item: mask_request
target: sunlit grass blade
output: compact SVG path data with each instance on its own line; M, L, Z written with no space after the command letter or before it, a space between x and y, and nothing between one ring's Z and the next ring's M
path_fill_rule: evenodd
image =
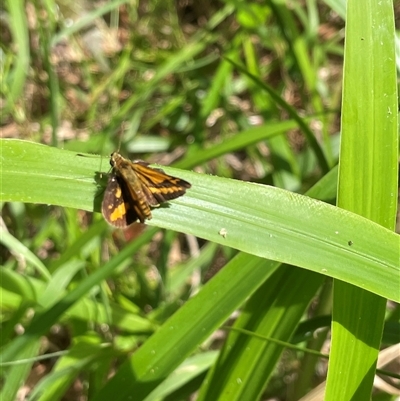
M128 395L135 391L135 399L142 400L162 382L181 363L216 329L228 318L231 313L245 301L263 282L269 278L279 265L278 263L254 257L241 253L233 259L211 280L205 285L199 293L187 302L152 336L135 353L120 369L118 374L114 376L94 399L94 401L100 401L109 399L112 393L115 401L125 400ZM129 385L125 384L129 376Z
M2 109L2 114L5 115L14 108L14 104L23 91L28 72L28 67L30 59L29 48L28 23L23 2L10 0L6 2L10 16L11 28L15 43L18 43L17 54L13 61L14 65L14 69L10 73L9 77L2 77L2 85L6 84L8 87L7 94L8 102L7 109Z
M32 342L36 341L58 320L60 316L66 312L83 297L91 289L109 276L119 264L123 262L126 258L130 257L133 252L148 242L156 230L152 229L145 233L135 241L131 242L128 246L100 269L85 279L75 288L64 296L50 308L45 310L41 313L36 314L35 318L26 330L24 334L12 340L2 351L0 362L4 362L13 360L24 357Z
M399 299L397 284L393 279L399 272L398 255L399 237L392 232L362 217L310 198L272 187L166 168L165 172L189 181L193 186L183 197L169 202L166 206L153 210L153 218L148 224L189 233L258 256L306 268L353 284L385 297L395 300ZM104 173L99 172L101 160L35 144L12 140L3 142L3 192L0 197L4 201L22 201L57 205L99 211L102 191L95 179ZM220 235L222 228L225 234Z
M188 169L206 162L213 159L255 144L260 141L268 139L272 137L283 133L288 130L295 128L297 125L295 121L289 120L290 121L277 122L273 122L238 133L234 136L225 140L219 144L214 144L212 147L203 149L197 149L196 152L190 154L175 163L174 162L174 167Z
M284 348L281 344L262 340L257 336L264 336L271 337L279 341L288 341L314 295L324 280L323 276L315 274L290 266L281 266L271 279L265 282L246 304L234 327L256 333L254 337L234 331L230 333L225 343L218 360L210 372L199 396L199 401L213 400L217 401L228 400L234 401L259 399L267 383Z
M398 154L396 74L395 63L390 61L395 60L393 4L390 0L379 2L369 0L362 3L352 0L347 2L344 82L342 107L342 131L339 173L338 206L366 217L389 229L394 230L397 203ZM386 300L343 282L335 282L331 354L329 366L325 400L370 399L385 316ZM395 250L399 262L399 246ZM398 287L398 275L396 281Z

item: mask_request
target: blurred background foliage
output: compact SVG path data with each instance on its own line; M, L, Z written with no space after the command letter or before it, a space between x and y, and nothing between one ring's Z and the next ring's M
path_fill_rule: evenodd
M104 155L103 165L108 165L108 155L117 148L124 156L230 178L272 185L303 194L329 172L333 172L338 161L344 42L345 1L195 1L191 0L97 1L36 1L8 0L1 7L1 137L28 140L74 151ZM227 264L243 263L235 250L187 235L135 225L125 232L111 232L98 215L76 210L31 204L3 203L2 224L19 242L18 246L0 246L1 264L18 272L25 279L5 275L1 298L2 346L8 343L30 323L35 312L50 309L52 294L68 292L125 249L127 255L116 262L112 273L57 320L39 343L32 342L32 360L26 364L3 368L4 392L22 400L27 393L40 399L85 400L102 398L101 387L140 346ZM150 384L150 390L117 399L154 400L192 400L200 390L207 395L206 373L212 368L228 332L216 329L177 369L171 364L171 375ZM288 348L271 358L270 375L261 379L262 395L253 399L298 400L325 380L327 365L325 358L309 361L302 351ZM299 287L297 297L304 296L306 309L297 311L292 342L328 352L331 282L314 277L307 294ZM271 265L271 277L247 305L240 302L225 324L231 325L240 314L242 320L251 319L251 311L261 299L270 307L275 301L263 299L268 285L288 292L290 271L277 270ZM389 303L383 344L395 344L399 308ZM375 400L394 400L394 383L376 383ZM400 3L393 2L397 29L400 18ZM316 331L323 335L312 339Z

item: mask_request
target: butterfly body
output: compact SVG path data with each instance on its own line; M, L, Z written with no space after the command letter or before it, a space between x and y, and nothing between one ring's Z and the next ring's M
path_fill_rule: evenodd
M151 219L151 207L157 207L162 203L175 198L182 196L191 185L187 182L179 178L168 175L161 169L149 167L148 163L138 160L133 162L123 157L119 153L115 152L111 154L110 163L113 170L109 178L107 186L104 195L102 206L102 212L105 219L112 225L118 227L125 227L138 220L142 223L147 219Z

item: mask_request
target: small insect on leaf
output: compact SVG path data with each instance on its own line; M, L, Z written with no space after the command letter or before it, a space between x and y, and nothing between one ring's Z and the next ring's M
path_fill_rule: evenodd
M107 222L115 227L124 228L138 220L142 223L147 219L151 220L151 207L157 207L162 203L175 198L182 196L191 185L191 184L182 179L168 175L161 169L148 167L148 163L141 161L131 161L123 158L119 153L115 152L111 154L110 163L113 169L106 187L102 204L102 213Z
M228 233L226 228L221 228L219 231L219 235L220 235L225 239L227 237L227 233Z

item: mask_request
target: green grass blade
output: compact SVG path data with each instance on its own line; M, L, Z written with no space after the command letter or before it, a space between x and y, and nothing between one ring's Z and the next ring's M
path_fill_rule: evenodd
M154 391L143 401L158 401L164 397L171 394L175 390L177 390L184 385L207 369L209 369L215 361L218 355L218 351L211 351L194 355L186 360Z
M131 242L127 247L99 270L89 276L84 280L75 288L63 297L54 305L41 313L37 313L34 319L22 336L17 337L10 342L2 351L0 362L6 362L25 357L25 354L32 343L48 330L58 320L60 316L71 308L75 304L89 291L96 285L108 277L121 262L132 255L132 253L149 241L154 234L155 230L153 229L146 232L136 240Z
M120 367L118 374L114 376L94 399L94 401L109 400L111 396L116 401L125 400L134 391L136 400L142 400L161 383L178 365L219 327L237 307L241 305L275 270L280 264L241 253L233 259L211 280L207 283L197 295L188 301L151 337L137 351L130 360ZM129 385L126 384L129 377Z
M34 362L33 357L28 363L28 361L24 364L17 364L11 367L7 372L6 379L4 384L1 389L0 394L0 400L16 400L18 391L30 373ZM30 342L26 345L25 354L25 358L28 359L35 356L39 351L41 343L38 341L34 342Z
M282 2L271 1L270 3L282 31L282 35L285 39L290 53L293 57L295 63L302 76L305 86L310 97L313 108L316 114L320 115L322 120L324 119L324 109L323 100L321 95L323 91L319 88L320 82L318 75L318 67L315 66L316 60L322 56L317 54L321 49L310 37L318 37L317 24L312 22L312 18L306 19L304 17L302 23L309 24L304 27L306 31L300 33L297 19L293 12ZM325 122L322 127L325 155L330 166L334 163L331 146L331 142L326 127ZM310 14L314 11L314 19L318 14L310 1L307 7ZM297 11L301 14L301 8L298 4Z
M296 127L297 126L296 122L289 120L290 121L276 122L269 122L268 124L246 130L237 134L231 138L228 138L219 144L214 144L212 147L203 149L198 149L192 154L186 156L175 163L173 167L186 169L194 167L212 159L218 157L225 155L231 152L237 151L254 144L285 132Z
M255 333L264 337L268 337L287 342L289 341L294 329L298 324L305 310L314 296L317 289L323 282L323 276L309 273L291 266L286 266L279 269L274 275L272 280L268 280L249 300L234 327ZM237 399L256 399L265 386L274 370L278 359L284 347L274 342L261 342L232 332L223 348L217 364L209 374L199 396L203 399L217 399L222 400L229 399L234 394ZM335 168L316 185L308 191L307 195L320 199L333 199L336 193L337 172ZM296 297L295 305L291 304L289 297ZM225 385L221 386L222 381Z
M100 357L104 352L106 347L100 343L100 337L93 335L81 336L76 339L76 343L71 346L68 353L57 360L51 373L40 380L34 390L30 395L30 400L47 401L57 400L61 399L65 393L73 384L79 374L84 374L86 369L90 367L92 363L99 362Z
M31 252L29 248L28 248L9 233L1 229L0 243L9 249L12 249L14 253L18 254L36 268L38 273L46 280L48 281L52 278L46 267L42 262L35 254Z
M274 89L269 85L268 85L256 76L250 73L241 65L237 64L233 61L228 59L238 70L253 81L259 88L264 90L272 99L277 105L287 112L292 119L297 122L299 127L303 133L306 137L310 146L313 150L318 161L320 167L325 174L329 171L328 163L322 148L317 141L314 134L304 120L291 105L290 105L276 93Z
M14 102L16 102L24 89L24 87L29 69L30 56L29 43L28 24L25 11L25 2L21 0L9 0L6 2L10 17L9 19L14 40L17 45L17 54L13 61L15 66L11 74L8 78L6 83L9 85L7 92L8 92L8 100L9 104L7 106L8 110L14 107ZM3 109L1 114L5 116L7 113L7 109ZM3 82L4 77L2 77Z
M399 273L398 259L399 237L392 232L360 216L307 197L272 187L165 168L167 172L188 180L193 185L186 195L153 211L153 218L149 224L192 234L254 255L295 265L345 281L390 299L399 300L400 296L395 278ZM2 166L3 176L2 192L0 196L2 201L20 201L49 204L99 211L102 191L95 179L101 175L100 167L105 168L105 159L79 156L75 153L21 141L6 140L2 142L3 150ZM225 229L226 235L219 234L221 229Z
M393 230L397 205L397 151L398 147L397 124L397 108L393 5L392 1L377 2L369 0L362 3L355 1L347 1L346 39L342 121L342 131L339 173L338 203L340 207L357 213ZM327 381L326 400L365 400L370 398L377 358L379 352L385 314L386 300L375 295L341 282L335 282L331 355ZM399 262L399 249L398 245L394 251ZM399 289L398 275L394 280ZM349 259L350 270L352 265Z
M93 24L96 19L105 14L108 13L124 4L129 2L129 0L114 0L108 2L104 5L91 12L86 14L72 25L63 29L56 35L54 35L51 41L51 46L54 46L58 43L63 39L74 34L80 30Z
M297 269L292 266L282 266L271 279L265 282L246 304L239 318L235 323L234 328L244 329L260 336L269 337L282 341L288 342L311 300L322 283L324 279L322 275L312 274L301 269ZM276 363L284 348L281 344L263 340L259 338L231 331L217 362L209 375L199 396L199 401L212 400L217 401L251 401L259 399L269 378L274 371Z

